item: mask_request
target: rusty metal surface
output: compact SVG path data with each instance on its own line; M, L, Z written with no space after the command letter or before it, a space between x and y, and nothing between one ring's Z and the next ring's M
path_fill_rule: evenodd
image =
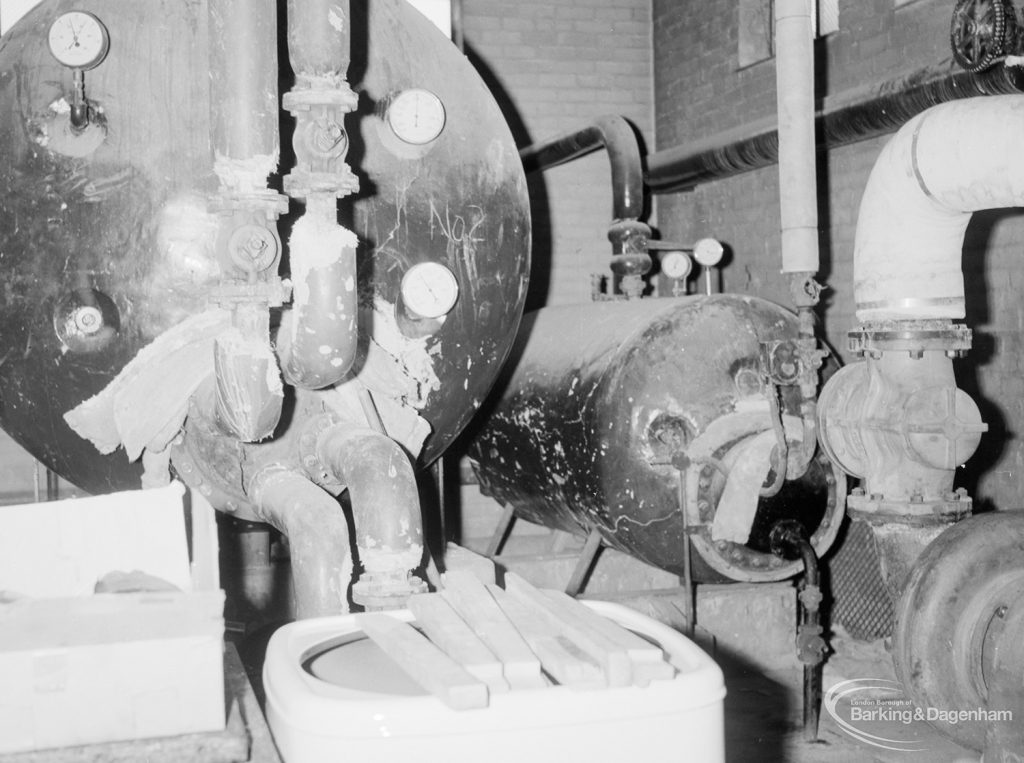
M0 42L0 258L0 425L50 468L91 493L139 486L139 468L118 451L104 457L65 425L62 414L103 389L138 351L171 326L207 307L209 293L220 281L217 263L199 256L209 233L196 226L217 186L211 150L206 3L93 0L88 8L106 22L113 42L106 62L86 75L87 96L101 106L108 133L98 148L79 156L55 130L54 109L70 87L70 73L63 72L47 51L46 32L56 13L79 6L72 0L46 1L28 14ZM392 351L395 394L417 410L432 426L420 463L433 461L465 425L487 393L512 342L523 305L529 260L529 213L524 176L512 138L493 99L463 56L419 14L396 0L375 0L352 11L353 56L349 80L360 96L358 111L347 118L353 140L349 158L360 178L361 194L341 209L341 220L359 235L357 284L364 320L355 374L374 343L375 306L386 313L396 303L402 273L416 262L438 261L450 268L462 285L458 303L438 332L425 341L421 368L411 369ZM448 118L444 133L430 148L404 146L388 133L381 116L390 96L408 86L430 89L443 100ZM82 298L99 304L109 329L93 341L68 334L68 315ZM276 435L303 422L289 418Z

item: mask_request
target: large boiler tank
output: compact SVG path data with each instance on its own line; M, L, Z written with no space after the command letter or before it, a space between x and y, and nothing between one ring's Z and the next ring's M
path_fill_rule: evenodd
M94 493L139 486L141 468L121 451L105 454L67 427L64 414L106 388L131 359L165 331L206 308L225 274L202 256L210 233L209 200L217 191L211 137L211 66L208 2L138 2L134 0L45 0L17 24L0 42L0 322L0 425L39 460L77 486ZM358 346L383 348L393 376L365 380L379 395L416 411L430 426L418 463L430 463L447 447L484 399L510 346L522 312L528 268L530 221L524 176L513 140L493 97L462 54L421 15L400 0L352 3L350 81L359 103L346 120L351 136L350 160L361 190L341 204L341 221L359 237L357 285L362 313ZM246 446L195 424L192 437L179 441L176 465L188 482L205 484L212 500L246 516L240 463L260 457L242 451L272 448L326 408L315 392L288 393L280 426L268 443ZM65 116L74 88L72 72L58 64L47 48L47 34L56 16L72 9L90 11L106 25L110 41L106 60L85 73L85 92L104 130L86 139L69 133ZM443 263L459 283L458 299L442 326L426 337L405 338L389 324L403 276L420 263ZM405 91L433 94L443 105L444 131L428 145L411 145L395 139L386 108ZM263 459L299 459L291 448ZM364 378L359 361L350 376ZM233 35L232 20L218 34Z
M798 335L797 317L775 304L753 297L721 295L596 303L543 309L526 316L510 365L517 364L499 401L469 450L482 490L530 521L580 534L597 529L608 545L668 571L683 574L686 537L692 540L694 575L705 580L775 581L799 573L801 562L784 560L770 553L768 535L778 519L800 520L819 555L827 550L839 530L846 479L822 454L815 455L803 476L786 482L776 496L759 497L760 479L753 486L754 496L728 486L728 475L741 472L744 462L766 452L753 441L771 436L772 415L767 382L772 364L793 362L791 343ZM800 396L797 386L779 386L781 411L788 437L797 436ZM746 539L723 539L715 525L716 517L732 511L749 512ZM680 510L678 466L683 472L685 514Z

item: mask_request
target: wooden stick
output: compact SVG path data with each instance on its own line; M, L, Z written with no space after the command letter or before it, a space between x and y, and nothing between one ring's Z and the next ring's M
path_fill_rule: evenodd
M482 708L488 706L488 690L486 685L476 679L413 627L386 614L374 613L357 614L357 622L365 633L414 680L453 709L460 710Z
M497 604L482 582L471 574L463 571L451 570L444 575L445 589L440 593L443 597L503 664L503 674L512 690L546 687L547 683L541 675L540 661Z
M595 659L602 669L611 687L629 686L633 681L631 660L623 648L591 628L588 622L583 620L557 602L545 596L537 589L515 573L507 572L505 576L505 586L509 593L538 608L546 611L559 622L566 636L574 642L585 652Z
M665 659L664 651L659 647L589 608L561 591L544 590L540 592L564 613L574 613L574 617L624 650L631 660L634 684L644 686L651 680L667 680L673 678L676 671Z
M602 689L607 687L607 681L599 665L571 641L560 634L558 622L542 610L530 606L496 586L487 586L497 603L538 657L544 670L561 685L576 689Z
M508 691L509 685L503 676L502 664L444 598L436 592L411 596L407 605L416 619L416 623L430 640L475 677L486 683L491 692Z

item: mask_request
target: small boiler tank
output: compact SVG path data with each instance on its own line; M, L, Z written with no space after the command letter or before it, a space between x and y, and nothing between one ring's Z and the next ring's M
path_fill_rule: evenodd
M768 535L778 519L799 519L819 555L828 549L840 528L845 477L818 453L801 476L789 481L772 497L760 497L760 478L750 487L730 486L749 461L768 451L754 441L771 439L773 411L768 398L777 389L787 440L800 436L798 386L768 384L776 366L791 372L792 344L799 332L795 315L772 303L754 297L720 295L597 303L543 309L526 316L510 365L516 364L503 395L469 449L482 490L530 521L580 534L598 529L606 544L668 571L683 574L685 538L692 539L694 575L703 580L771 581L797 574L802 562L788 562L770 553ZM743 525L740 535L718 527L727 518ZM679 508L679 466L683 473L686 517Z

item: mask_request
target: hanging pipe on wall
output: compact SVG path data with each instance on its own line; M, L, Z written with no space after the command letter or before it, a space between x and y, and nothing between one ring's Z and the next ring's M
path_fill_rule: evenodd
M295 116L296 125L293 137L296 165L283 182L288 195L306 202L305 212L296 222L289 241L293 296L290 330L281 339L282 368L288 381L303 388L318 389L337 383L346 375L355 358L357 342L356 235L337 223L337 199L358 191L358 181L345 161L350 141L343 125L343 115L356 109L358 98L345 80L350 62L351 20L348 0L288 0L288 46L290 59L297 83L284 97L281 105Z
M869 88L843 93L827 98L825 110L817 115L818 150L829 150L894 132L908 120L930 107L948 101L986 95L1009 94L1024 92L1024 69L999 66L980 74L953 71L951 60L936 66L925 68ZM645 180L650 191L656 194L691 190L700 184L773 165L778 161L778 134L774 120L765 121L708 139L660 150L648 156Z
M592 125L521 149L520 156L527 171L543 170L555 167L604 147L610 160L613 192L613 212L608 237L612 244L611 271L622 279L621 288L628 298L638 298L643 289L642 276L650 270L652 263L648 250L651 229L639 220L643 213L644 201L643 175L639 148L633 128L623 117L612 115L605 115L597 119Z
M271 436L280 417L284 397L277 362L270 344L269 309L283 303L283 288L276 272L281 246L274 226L279 214L287 210L287 199L267 187L268 176L277 168L279 153L277 102L276 11L273 0L211 0L207 8L210 25L210 110L215 171L221 188L210 204L220 219L216 253L225 279L212 291L211 300L232 311L232 328L216 340L214 349L216 422L224 432L248 443Z

